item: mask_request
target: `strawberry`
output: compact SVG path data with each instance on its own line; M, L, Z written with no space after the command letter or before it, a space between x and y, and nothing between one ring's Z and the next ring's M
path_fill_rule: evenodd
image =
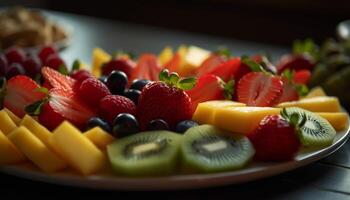
M177 123L184 120L191 119L192 115L192 110L191 99L184 90L191 89L195 84L195 78L186 78L180 79L176 73L168 74L168 70L163 70L159 76L160 81L156 81L148 84L144 87L139 98L137 110L137 116L142 131L148 127L149 122L155 119L161 119L167 122L170 128L175 128Z
M189 96L191 98L192 104L192 111L194 112L196 108L199 103L211 100L230 99L232 98L233 90L233 86L234 82L230 81L226 84L221 78L212 74L208 74L201 76L198 80L196 86L190 90L186 91L186 92Z
M181 59L182 59L180 54L178 53L179 52L175 53L173 57L164 65L164 68L168 69L169 71L174 72L178 71L179 68L181 63Z
M142 54L139 59L137 64L131 75L130 81L137 79L143 79L155 81L158 80L158 75L161 70L160 64L158 62L158 57L153 54Z
M311 56L307 54L301 54L297 55L291 54L286 55L282 56L277 65L277 69L279 74L281 74L284 70L288 69L293 70L303 70L301 69L311 70L314 68L315 64L315 62Z
M81 70L77 70L73 72L70 76L71 77L77 81L77 82L81 82L88 78L93 77L94 77L90 72L84 69L79 69Z
M213 53L208 58L204 60L202 64L196 69L195 74L199 77L203 75L208 73L213 70L219 65L225 62L225 60L223 56Z
M82 82L78 88L77 91L78 96L80 97L82 101L86 102L89 105L93 107L93 108L98 106L100 102L101 99L106 96L111 94L107 86L103 83L97 79L93 77L90 77Z
M22 118L25 114L25 108L26 106L35 102L45 97L45 94L41 92L38 90L40 87L35 81L28 77L23 75L19 75L14 77L13 77L7 81L3 103L3 106L9 109L10 110L19 117Z
M227 81L238 78L238 76L240 76L241 71L240 73L241 63L240 58L236 57L238 58L233 58L220 64L214 68L210 71L207 73L215 75L221 78L222 80Z
M136 107L134 103L129 99L123 96L115 95L108 95L101 99L99 103L99 114L111 124L112 124L117 115L121 113L127 113L135 115L136 111Z
M280 115L272 115L266 116L252 132L247 134L247 136L252 143L256 152L255 156L257 160L268 161L284 161L291 160L294 158L301 146L299 132L300 127L303 126L306 121L306 117L304 115L302 121L301 119L299 123L299 116L298 114L290 116L286 115L283 110Z
M66 76L51 68L47 67L43 67L41 71L44 78L53 88L58 88L63 89L68 91L73 92L73 90L76 85L76 80L68 76Z
M237 95L238 101L246 104L249 106L271 106L275 99L279 97L282 92L283 87L283 83L280 77L265 73L266 72L250 72L241 78L238 83L237 90Z
M130 77L135 67L135 63L132 60L124 58L116 58L118 59L113 59L106 63L102 66L102 74L106 76L108 76L111 72L115 70L119 71L123 71L128 77Z
M299 70L295 72L294 76L293 81L298 84L303 84L307 85L311 78L311 71L309 70Z
M285 77L282 78L283 83L283 87L281 95L275 100L276 104L289 101L294 101L299 99L299 95L298 92L292 83Z

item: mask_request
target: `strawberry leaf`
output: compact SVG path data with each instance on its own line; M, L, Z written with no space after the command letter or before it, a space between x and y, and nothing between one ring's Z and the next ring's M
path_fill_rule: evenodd
M225 99L230 100L233 98L234 90L235 80L233 79L224 84L224 93Z
M159 75L159 80L164 82L167 83L169 82L169 71L166 69L165 69L161 71Z
M178 87L179 88L183 90L189 90L193 88L196 84L197 79L193 77L189 77L191 78L184 78L179 81L177 85Z
M309 91L308 87L306 85L302 84L295 84L294 86L298 93L298 95L302 97L307 95Z
M256 72L266 72L266 71L263 67L263 66L253 60L248 56L245 55L241 57L242 63L246 64L250 69L251 71Z
M33 91L37 92L41 92L45 94L48 94L48 89L44 87L40 87L38 88L37 88Z
M227 59L231 57L231 52L228 48L224 47L219 47L217 51L213 52L216 54L225 57L223 58L227 58Z
M41 112L42 107L47 101L45 98L44 100L40 100L35 102L34 103L29 105L25 107L25 112L30 115L34 116L38 116Z
M77 59L75 60L74 61L72 65L72 70L71 71L73 72L80 69L81 65L80 61Z
M173 73L170 73L169 78L170 83L173 85L177 85L177 82L178 84L180 77L179 79L179 75L175 72L171 72Z
M58 70L61 74L66 75L68 75L68 72L66 66L62 64L62 65L59 66Z
M319 51L318 47L314 42L312 39L308 38L303 41L301 40L295 40L293 43L293 54L297 54L295 55L302 54L308 54L314 58L316 60L318 60L319 56Z
M286 77L289 83L293 83L295 73L294 69L292 72L290 69L287 69L283 71L282 74L283 77Z

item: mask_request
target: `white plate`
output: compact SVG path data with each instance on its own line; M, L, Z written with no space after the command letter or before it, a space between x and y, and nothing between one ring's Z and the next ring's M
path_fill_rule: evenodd
M349 129L337 133L334 143L330 146L322 149L314 150L304 150L299 153L295 160L287 162L275 163L266 163L256 162L243 169L235 171L209 174L177 175L162 177L140 178L134 178L120 177L108 175L96 175L84 177L68 171L51 174L43 173L31 165L13 166L4 166L0 167L0 172L16 176L33 180L51 183L97 189L120 190L169 190L188 189L208 187L218 186L241 183L268 177L292 170L324 158L339 149L347 140L349 136L350 127Z

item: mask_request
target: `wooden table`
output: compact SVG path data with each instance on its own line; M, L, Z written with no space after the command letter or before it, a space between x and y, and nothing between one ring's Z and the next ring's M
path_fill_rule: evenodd
M321 161L288 173L254 182L238 185L234 185L216 188L196 190L171 192L129 192L101 191L61 186L31 181L6 175L0 173L0 187L1 194L9 197L26 196L56 197L68 195L103 198L107 195L118 199L134 197L144 198L181 199L196 199L200 198L213 199L220 197L254 199L350 199L350 142L347 142L338 152ZM285 47L268 46L247 42L190 33L178 32L146 26L128 24L75 15L53 12L48 15L64 24L74 28L71 46L64 51L62 55L70 64L76 57L85 62L90 63L92 49L97 46L101 47L110 52L118 50L134 51L135 53L146 52L158 52L166 45L176 46L180 44L192 44L211 49L224 45L232 50L235 55L250 54L264 52L268 52L275 58L288 51Z

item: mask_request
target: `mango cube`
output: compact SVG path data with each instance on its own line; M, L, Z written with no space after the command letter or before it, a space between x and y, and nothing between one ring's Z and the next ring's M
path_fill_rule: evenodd
M297 101L286 102L278 104L277 107L281 108L286 107L297 107L305 109L314 112L339 112L341 111L341 107L339 101L337 97L322 96L320 97L315 97L304 99Z
M6 108L2 109L7 113L14 123L18 126L21 120L18 116L16 116L13 112Z
M64 158L68 161L69 165L84 175L88 175L96 172L103 168L106 163L106 158L102 151L100 150L86 137L75 127L71 124L69 122L65 121L54 130L52 135L50 139L50 143L55 150Z
M0 113L0 130L6 135L7 135L17 127L16 125L10 117L5 110L1 110Z
M99 77L101 74L101 67L103 63L107 62L111 59L111 55L110 55L102 49L100 48L94 48L92 54L92 69L91 71L94 76Z
M25 115L22 120L21 119L20 125L24 126L29 130L39 139L47 146L49 147L50 145L49 139L52 134L48 129L43 126L38 122L28 115Z
M42 170L46 172L53 172L61 170L66 167L66 162L57 155L52 151L32 133L24 126L20 126L10 133L8 137L19 150L23 152L23 154L37 166Z
M232 107L241 107L246 106L244 103L236 102L228 100L215 100L213 101L209 101L201 103L199 103L195 111L193 116L193 120L201 124L213 124L214 118L214 116L216 112L219 108Z
M226 108L221 108L217 110L214 118L214 125L220 128L236 133L245 134L249 133L254 130L263 118L268 115L277 115L281 112L279 108L263 107L224 107Z
M113 142L115 138L111 135L99 127L95 127L85 132L84 133L85 137L86 137L99 148L105 150L107 145Z
M327 112L323 112L321 113L315 113L317 114L324 118L332 125L335 130L340 131L346 129L348 126L349 118L347 114L348 113L339 112L333 113Z
M322 88L323 87L317 86L319 87L312 88L309 92L304 98L310 98L314 97L327 96L325 92Z
M6 135L4 135L0 130L0 165L5 164L14 164L22 162L23 162L27 159L25 157L19 149L8 139Z
M189 46L187 50L185 58L185 62L190 66L194 68L196 68L200 66L204 60L208 58L210 54L210 51L194 46Z
M158 59L161 65L162 66L163 66L169 62L173 57L174 56L173 49L170 47L165 47L160 54L159 53Z

